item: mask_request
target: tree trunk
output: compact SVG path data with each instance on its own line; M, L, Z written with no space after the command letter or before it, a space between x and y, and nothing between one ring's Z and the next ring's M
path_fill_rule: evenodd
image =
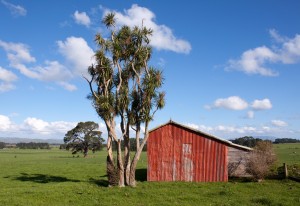
M124 164L125 172L125 184L128 185L129 185L130 180L129 175L130 177L130 168L131 164L130 153L130 145L129 132L128 132L124 138L124 160L125 166ZM128 131L130 130L126 130Z
M140 149L137 151L132 161L130 169L130 174L129 185L133 187L137 186L136 185L136 181L135 177L136 167L140 157L143 147L143 145L141 145Z
M107 153L108 151L107 160L107 169L108 185L110 186L114 186L118 185L118 178L116 168L115 168L113 155L112 148L112 138L110 137L108 137L107 142Z
M132 161L130 171L130 176L129 185L133 187L137 186L136 185L136 181L135 177L136 167L140 157L142 151L145 144L146 143L149 136L148 131L148 122L146 122L145 125L145 132L144 139L138 150L136 150L136 153Z
M118 140L117 145L117 158L118 172L119 182L118 186L120 187L124 187L125 186L124 177L124 167L122 157L121 144L121 140Z
M83 151L84 155L84 158L87 157L88 153L88 148L84 148L84 153Z
M136 187L136 182L135 177L136 167L138 159L134 158L131 164L129 178L129 186L134 187Z

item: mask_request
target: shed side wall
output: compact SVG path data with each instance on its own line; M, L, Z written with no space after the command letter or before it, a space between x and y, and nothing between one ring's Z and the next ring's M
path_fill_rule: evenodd
M188 181L205 182L228 181L227 160L227 146L222 143L200 135L193 131L188 130L172 124L168 124L151 132L149 136L147 148L148 160L148 169L147 173L148 181Z

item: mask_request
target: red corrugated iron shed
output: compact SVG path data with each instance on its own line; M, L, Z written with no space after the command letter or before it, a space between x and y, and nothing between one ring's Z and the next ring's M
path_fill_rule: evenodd
M228 181L227 157L228 151L228 147L234 147L243 150L251 150L250 148L237 145L230 142L205 133L172 121L153 129L149 131L149 138L147 144L148 165L147 176L148 181L186 181L205 182Z

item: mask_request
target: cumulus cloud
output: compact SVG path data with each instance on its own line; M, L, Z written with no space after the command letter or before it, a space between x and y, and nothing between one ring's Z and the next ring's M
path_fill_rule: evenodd
M76 23L79 24L83 25L87 27L89 27L91 23L91 21L89 17L86 13L87 12L80 12L76 10L73 15L73 17Z
M50 138L55 138L63 136L66 132L75 127L77 123L76 122L56 121L50 122L37 118L33 117L29 117L25 119L22 123L18 124L14 123L9 117L4 115L0 115L0 131L2 135L11 136L27 137Z
M43 65L32 66L28 66L28 64L36 63L36 59L30 53L29 48L27 45L20 43L5 42L0 40L0 46L7 52L7 57L10 63L10 67L17 69L20 73L29 78L36 79L41 81L54 82L67 90L72 91L76 90L76 86L69 83L70 80L78 73L77 71L78 67L74 67L74 71L69 70L68 68L57 61L52 61L46 60ZM7 84L1 83L0 90L8 90L13 88L13 84ZM5 72L5 78L13 78L13 73L1 70L3 74ZM77 62L82 62L79 56L75 56L78 58ZM86 51L83 46L83 52L88 52ZM78 49L77 47L72 49Z
M15 5L4 0L1 0L1 2L6 8L10 10L11 14L15 17L22 16L26 16L27 12L27 10L23 7L19 5Z
M1 40L0 41L0 47L2 47L7 53L7 57L10 62L10 63L12 66L16 64L23 63L31 63L36 61L36 59L30 55L29 47L27 45L20 43L5 42Z
M289 125L285 122L281 120L272 120L271 122L273 126L280 127L285 127Z
M224 125L210 126L200 125L199 127L196 125L199 130L210 133L217 134L221 134L219 133L226 134L230 133L235 134L258 133L263 133L263 128L259 128L251 126L232 126Z
M59 52L65 57L67 61L70 65L70 68L73 68L73 73L80 76L82 75L86 75L88 66L95 62L94 55L94 51L89 47L87 43L83 38L79 37L75 37L71 36L72 37L68 37L65 41L58 41L57 44L59 48Z
M179 53L184 53L188 54L191 50L191 46L189 42L185 40L177 38L173 33L171 29L165 25L160 25L155 22L155 15L152 11L147 8L143 7L133 4L132 7L122 13L122 12L113 11L116 15L117 27L125 24L131 26L139 26L143 25L153 30L153 34L151 37L151 45L155 48L159 50L168 50ZM104 15L112 11L108 9L104 9Z
M10 129L12 124L9 118L9 117L2 115L0 115L0 131L6 131Z
M63 65L56 61L45 61L44 65L40 65L35 67L27 67L26 65L22 64L18 64L14 65L15 68L19 70L22 74L30 78L48 82L54 82L67 90L72 91L76 90L76 86L71 84L66 81L70 80L73 76L73 74Z
M12 82L17 80L17 76L12 72L3 68L0 65L0 93L3 92L9 91L15 88L15 87L12 83Z
M3 68L0 66L0 80L7 82L11 82L17 80L17 76L12 72Z
M206 105L205 108L208 109L216 109L221 108L231 110L242 110L246 109L250 106L253 110L258 111L264 110L268 110L272 108L272 105L271 101L267 98L261 100L257 99L255 100L250 104L238 96L231 96L227 98L220 98L214 101L215 102L211 105ZM248 111L245 117L250 119L254 118L254 111Z
M253 49L250 49L242 53L241 57L238 59L232 59L228 61L228 64L225 70L236 70L241 71L247 74L258 74L264 76L277 76L279 73L268 67L265 65L277 64L275 63L290 64L294 64L300 62L300 35L296 34L294 38L291 39L283 36L279 35L277 31L273 29L269 31L272 38L279 44L279 48L274 46L271 48L264 46L257 47Z
M272 108L272 104L270 100L266 98L265 99L259 100L254 100L252 104L251 105L252 109L257 110L268 110Z
M235 138L243 136L279 136L277 135L283 136L287 136L285 135L291 136L292 134L296 134L296 131L289 129L287 123L284 122L280 120L273 120L272 122L272 126L260 125L261 126L253 125L238 126L236 125L223 125L223 124L212 126L203 125L199 125L191 123L187 124L187 126L189 126L193 128L225 139Z
M233 69L242 71L246 73L247 74L259 74L263 76L276 76L279 74L278 73L264 66L266 62L273 62L277 59L277 55L268 48L264 46L260 47L256 47L258 48L248 50L244 52L239 60L229 60L229 67L226 68L229 69Z
M248 103L244 100L241 98L237 96L231 96L227 98L220 98L216 100L215 101L212 105L210 105L206 106L207 109L224 108L224 109L235 110L243 110L247 108L248 107Z

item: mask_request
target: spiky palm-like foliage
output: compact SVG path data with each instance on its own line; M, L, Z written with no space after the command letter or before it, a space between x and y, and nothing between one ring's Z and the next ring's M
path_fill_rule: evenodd
M125 25L119 28L116 27L116 23L115 14L109 13L104 17L103 22L111 32L110 38L105 39L99 33L95 37L95 41L99 48L95 55L97 62L95 65L91 65L88 69L91 79L86 78L89 84L91 93L88 97L91 101L98 114L105 122L108 132L108 148L107 169L109 174L114 174L113 170L118 170L119 186L130 185L135 187L135 168L141 152L148 138L148 125L157 110L163 108L165 103L164 99L165 93L159 91L163 83L163 76L161 71L153 67L149 67L148 63L151 57L152 49L149 45L152 30L143 26L141 27L136 26L132 28ZM130 143L129 139L130 133L130 127L134 128L136 139L136 151L133 160L130 159ZM113 163L112 142L117 142L117 167ZM116 127L116 118L120 119L121 136L117 136ZM144 140L141 144L140 137L142 123L145 127L145 133ZM122 154L121 144L121 140L124 140L124 154ZM111 183L110 178L116 178L108 175L109 182Z

